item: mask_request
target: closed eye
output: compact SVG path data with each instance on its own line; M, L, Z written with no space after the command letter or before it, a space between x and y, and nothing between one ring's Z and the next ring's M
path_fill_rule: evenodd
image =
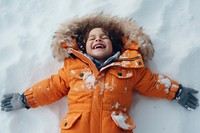
M93 37L89 37L88 40L91 41L96 39Z
M103 34L99 37L102 39L110 39L108 35L104 34ZM96 39L96 36L95 35L91 35L88 39L88 41L92 41Z
M104 35L100 38L104 39L108 39L110 38L106 35Z

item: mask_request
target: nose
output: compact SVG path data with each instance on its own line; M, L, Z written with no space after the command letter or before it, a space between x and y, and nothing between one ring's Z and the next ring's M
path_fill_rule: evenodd
M96 42L101 41L103 40L99 37L98 36L95 40Z

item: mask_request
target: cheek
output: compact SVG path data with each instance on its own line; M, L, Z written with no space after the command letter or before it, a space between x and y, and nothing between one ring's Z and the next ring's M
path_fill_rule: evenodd
M112 43L110 40L109 42L107 42L109 49L109 51L113 52L113 48Z
M87 42L86 45L86 52L90 51L91 49L91 43Z

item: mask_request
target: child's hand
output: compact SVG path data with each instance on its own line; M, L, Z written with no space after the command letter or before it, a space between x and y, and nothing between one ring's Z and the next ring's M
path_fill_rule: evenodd
M2 111L6 111L6 112L18 110L26 107L26 105L23 101L23 96L18 93L12 93L10 94L6 94L5 93L4 98L1 102L1 109Z
M175 101L176 99L178 103L186 108L186 109L191 110L196 109L197 106L199 106L198 99L193 95L199 92L198 91L191 88L186 88L181 85L179 87L178 93L175 99Z

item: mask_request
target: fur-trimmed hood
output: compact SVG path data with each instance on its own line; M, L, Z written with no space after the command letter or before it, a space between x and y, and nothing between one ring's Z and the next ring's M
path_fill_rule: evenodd
M74 19L65 21L59 28L55 33L52 43L51 48L52 48L53 56L56 58L60 61L64 61L64 59L69 57L69 52L68 48L72 48L81 51L78 47L76 43L76 39L75 38L80 31L84 31L85 29L89 27L90 28L95 26L95 25L108 27L111 29L115 28L114 29L118 32L122 32L121 33L124 37L128 38L124 44L123 44L125 49L131 42L135 41L138 45L138 50L141 54L145 62L146 61L151 60L154 54L154 50L153 45L148 35L146 35L143 31L142 27L138 27L138 26L135 21L125 18L121 18L114 16L106 15L102 13L98 13L100 14L95 14L89 15Z

